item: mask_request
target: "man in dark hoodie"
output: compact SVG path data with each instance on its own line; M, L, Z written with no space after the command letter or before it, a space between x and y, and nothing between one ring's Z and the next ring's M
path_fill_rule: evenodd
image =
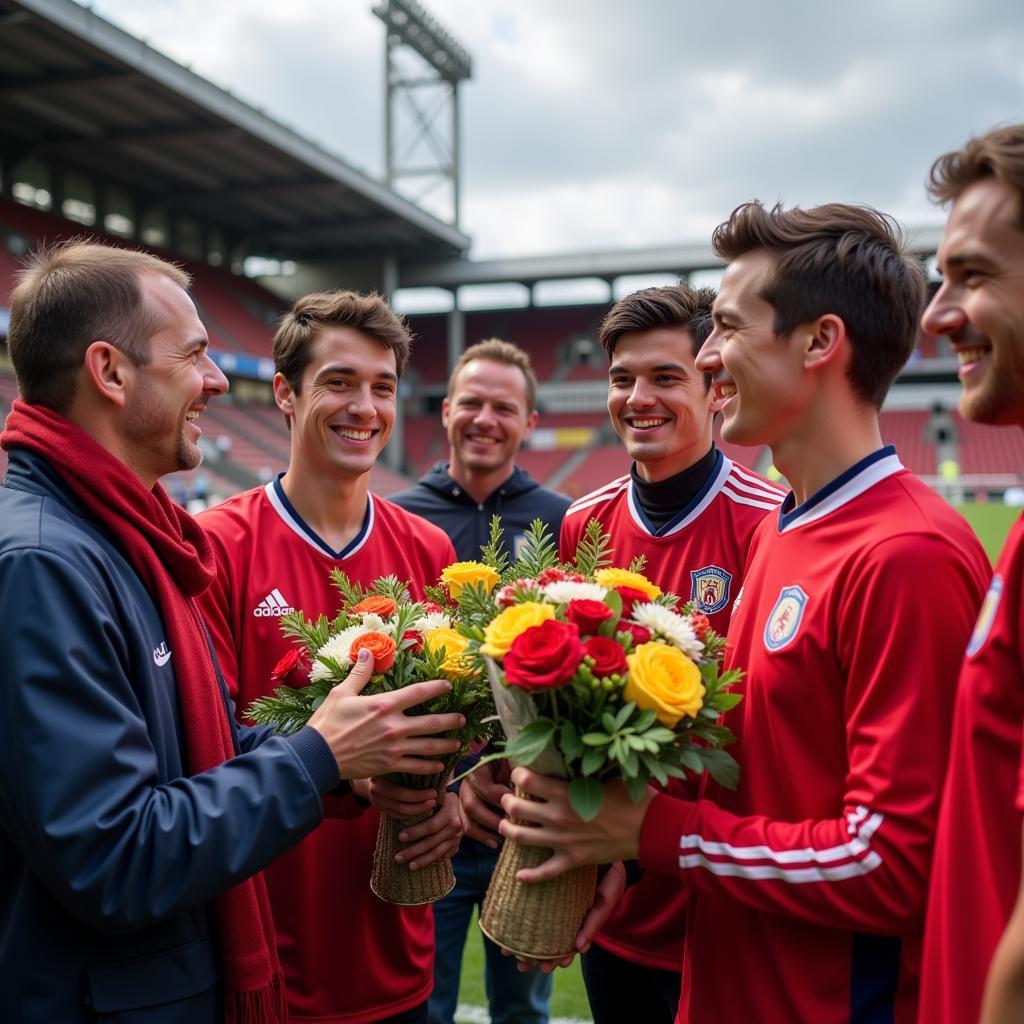
M448 462L437 462L412 488L389 497L391 501L441 527L451 539L460 560L479 559L481 546L488 541L491 519L496 514L501 517L506 550L514 558L532 520L542 519L556 540L569 499L544 488L515 464L516 454L537 423L536 378L527 353L510 342L492 339L474 344L462 354L451 375L441 414L451 450ZM429 1000L429 1024L452 1024L458 994L462 952L473 906L482 901L497 858L497 840L477 827L477 836L489 835L484 843L466 837L453 860L456 882L453 893L435 905L436 954L434 991ZM497 946L484 939L486 954L485 981L493 1024L543 1024L547 1020L552 977L538 972L518 973L514 960L502 957ZM473 794L494 805L508 788L495 782L491 773L481 771L470 777ZM492 813L495 829L500 815Z

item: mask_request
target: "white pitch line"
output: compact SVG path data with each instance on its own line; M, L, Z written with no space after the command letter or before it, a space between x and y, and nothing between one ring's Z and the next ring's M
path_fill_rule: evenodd
M486 1008L469 1004L459 1004L455 1012L454 1021L458 1024L490 1024L491 1018ZM568 1018L557 1017L549 1019L549 1024L593 1024L592 1019Z

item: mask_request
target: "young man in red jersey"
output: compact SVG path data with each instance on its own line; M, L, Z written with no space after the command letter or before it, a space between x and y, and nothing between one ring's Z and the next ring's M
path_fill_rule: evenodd
M616 565L627 566L637 555L646 558L644 573L662 588L694 601L719 633L727 633L732 604L740 588L749 545L758 523L783 500L784 492L761 477L732 463L712 442L716 403L710 376L696 369L695 360L712 327L713 290L675 286L641 290L616 302L601 324L598 337L610 360L608 406L611 423L634 461L630 473L579 499L568 510L561 529L560 555L571 559L590 519L600 520L609 537ZM614 1024L631 1014L643 1022L672 1024L679 1001L687 891L675 877L648 871L627 892L581 963L595 1024Z
M691 890L679 1020L691 1024L891 1021L908 1024L916 1018L925 897L959 661L989 577L987 558L965 520L902 466L894 450L881 444L877 414L888 388L913 347L925 288L921 271L904 255L889 219L868 208L837 205L790 211L750 203L739 208L714 234L715 250L730 262L714 305L715 327L696 364L714 375L724 417L723 438L737 444L767 444L794 492L757 529L732 619L724 664L744 668L743 701L730 717L742 779L733 793L706 780L698 801L653 792L634 805L621 785L608 785L600 814L586 825L572 815L563 784L517 768L515 782L550 803L534 806L509 795L503 802L509 817L541 822L538 828L501 824L506 836L556 850L550 861L520 877L540 880L577 863L637 857L645 867L677 874Z
M380 297L333 291L299 298L274 338L275 398L291 429L288 471L266 485L236 496L202 514L200 520L213 542L220 572L203 605L227 683L241 710L283 681L302 685L308 666L293 667L284 680L271 674L274 665L294 647L279 629L279 616L295 608L311 616L336 613L339 599L328 575L335 566L362 584L386 574L410 581L416 597L455 558L451 543L438 528L369 492L369 473L393 430L398 382L408 359L409 337L404 325ZM432 983L433 931L430 907L398 907L379 900L368 887L379 816L360 798L370 796L378 807L403 818L432 807L434 801L381 780L338 801L331 819L266 871L293 1022L422 1024ZM455 850L462 833L457 796L451 794L434 817L407 832L420 843L401 856L415 866Z
M1011 925L994 960L993 954L1013 909L1021 874L1021 731L1024 720L1024 673L1021 644L1024 627L1024 524L1019 518L1008 536L963 663L953 730L953 742L939 825L927 917L920 1021L932 1024L978 1020L987 971L992 967L984 1017L986 1024L1017 1022L1024 1018L1024 900L1019 899ZM948 336L960 364L960 410L969 421L1024 427L1024 124L998 129L937 160L930 175L933 198L953 202L937 261L944 278L921 322L928 334Z

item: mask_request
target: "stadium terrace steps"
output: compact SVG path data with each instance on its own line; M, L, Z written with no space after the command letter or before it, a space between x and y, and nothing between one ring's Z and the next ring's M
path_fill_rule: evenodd
M895 446L902 462L908 469L920 475L934 475L937 470L937 457L935 445L926 438L926 429L930 413L926 410L908 410L896 411L884 410L880 416L880 432L884 442Z
M147 250L182 266L193 278L193 294L213 346L226 351L266 357L271 355L272 323L284 309L281 300L255 282L199 261L188 261L146 245ZM5 198L0 198L0 225L17 234L31 244L48 243L80 236L92 237L111 245L134 248L138 243L105 233L98 227L79 224ZM0 290L5 305L11 289L18 263L4 245L0 244Z

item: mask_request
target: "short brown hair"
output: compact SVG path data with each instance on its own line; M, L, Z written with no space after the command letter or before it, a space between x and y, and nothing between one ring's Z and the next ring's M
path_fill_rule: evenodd
M925 295L925 280L920 266L905 253L901 232L892 218L870 207L831 203L805 210L797 207L785 211L780 203L769 209L757 201L736 207L728 220L717 227L711 240L716 253L729 261L755 250L765 250L774 257L774 266L760 294L775 310L774 329L780 338L789 335L797 326L829 313L842 317L851 341L853 354L847 374L856 395L880 408L892 382L914 349Z
M692 289L683 283L671 286L646 288L635 292L617 301L601 321L598 338L610 361L620 337L628 333L640 333L662 328L678 328L690 332L695 357L712 331L711 309L716 293L711 288Z
M150 362L149 339L157 328L153 313L145 304L139 278L142 273L161 273L186 290L191 278L178 267L146 252L103 245L85 238L75 238L31 253L24 268L18 273L10 302L10 320L7 343L22 398L27 402L47 406L63 413L69 409L75 397L75 382L87 348L94 340L105 340L119 349L138 367Z
M1018 217L1020 226L1024 228L1024 123L995 129L982 136L970 139L962 149L946 153L935 161L930 170L928 189L932 198L938 202L954 201L968 186L986 178L994 178L1016 191L1018 196Z
M273 355L276 371L284 376L295 393L300 393L302 376L312 357L311 350L321 328L336 326L348 327L377 341L383 346L392 350L395 356L397 376L401 376L408 362L411 339L405 320L394 313L379 294L364 295L352 291L337 290L308 294L298 299L282 318L273 340Z
M460 371L471 361L483 360L515 366L522 372L526 384L527 414L532 413L536 406L537 379L529 354L516 344L500 339L492 338L477 342L464 350L455 365L449 378L446 397L451 398L453 385Z

